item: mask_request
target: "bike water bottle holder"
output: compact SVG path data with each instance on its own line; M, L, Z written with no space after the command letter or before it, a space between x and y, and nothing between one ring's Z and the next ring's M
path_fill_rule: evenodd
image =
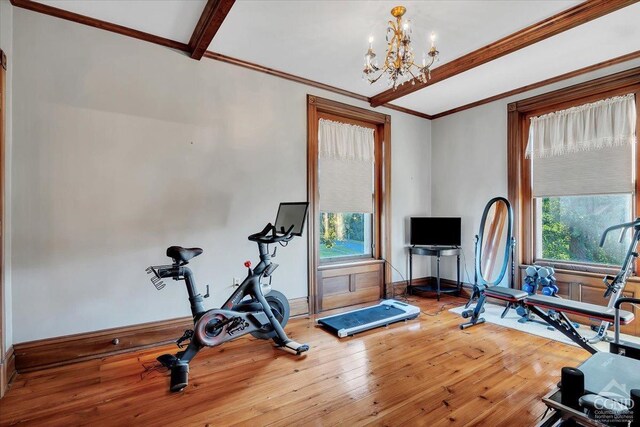
M151 282L158 291L162 290L166 285L158 274L158 273L155 268L156 267L150 266L145 270L147 274L153 274L150 279Z

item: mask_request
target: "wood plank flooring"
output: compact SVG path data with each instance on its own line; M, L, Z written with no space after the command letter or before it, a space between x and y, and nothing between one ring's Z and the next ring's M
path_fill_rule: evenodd
M285 329L294 340L311 344L311 349L303 359L274 349L269 341L243 338L216 348L203 350L191 363L190 384L181 394L168 393L168 374L155 369L155 356L176 350L168 346L24 374L19 374L0 403L0 426L18 424L57 426L94 425L194 426L205 425L293 426L366 425L403 426L407 425L450 426L464 425L513 426L533 425L545 411L540 398L553 387L563 366L575 366L589 356L584 350L491 324L485 324L463 331L457 328L462 319L446 310L464 303L462 299L450 297L437 302L433 299L412 297L410 302L421 307L424 312L418 319L366 332L350 338L339 339L316 327L312 318L293 318Z

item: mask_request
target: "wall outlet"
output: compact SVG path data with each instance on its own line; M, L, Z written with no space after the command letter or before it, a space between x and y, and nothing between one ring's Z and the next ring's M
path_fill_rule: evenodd
M236 277L234 277L233 280L233 287L239 287L241 283L241 279Z

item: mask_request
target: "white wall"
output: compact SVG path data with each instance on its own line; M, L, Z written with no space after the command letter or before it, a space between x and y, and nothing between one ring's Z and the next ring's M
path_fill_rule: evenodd
M408 261L407 250L410 240L409 234L410 230L409 220L411 216L427 216L431 214L431 121L423 120L418 122L419 126L412 125L414 118L407 115L398 115L392 119L392 232L392 262L394 266L401 274L393 270L393 282L408 279ZM430 269L429 260L425 257L413 257L413 278L426 277L430 275ZM403 142L418 141L412 144Z
M474 237L478 232L481 216L485 205L493 196L507 196L507 153L506 149L507 127L507 104L519 100L631 68L640 66L640 60L634 60L568 80L467 110L432 121L432 215L443 216L462 216L462 243L470 278L464 277L465 281L472 283L474 270ZM455 267L453 262L448 266L443 262L442 277L455 279Z
M14 9L14 43L15 47L13 185L13 306L14 342L18 342L189 315L184 285L170 282L162 292L156 292L143 270L149 265L167 262L163 249L172 244L202 246L206 252L191 264L200 284L211 284L212 297L206 305L220 305L229 293L232 277L244 276L243 260L256 258L256 248L245 237L274 219L279 201L306 200L306 93L365 107L364 103L253 71L210 60L194 61L181 54L155 45L19 9ZM392 115L392 159L393 263L405 274L404 229L405 217L430 212L430 122L393 111L384 111ZM275 287L291 298L307 296L307 250L303 238L278 251L279 269L275 275ZM416 275L428 275L427 263L421 265Z
M4 220L2 234L2 241L4 257L4 267L5 295L3 310L5 331L5 350L13 344L12 301L11 238L11 169L12 141L12 88L13 66L13 7L8 0L0 0L0 47L7 56L7 67L5 85L5 149L4 168L5 172L4 181Z

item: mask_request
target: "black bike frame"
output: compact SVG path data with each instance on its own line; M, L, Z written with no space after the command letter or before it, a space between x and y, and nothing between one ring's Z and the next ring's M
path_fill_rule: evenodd
M262 291L260 280L263 275L272 264L267 244L258 241L260 261L254 269L248 268L248 274L242 283L222 306L221 310L232 310L248 295L257 300L272 326L276 334L275 341L281 345L288 341L286 333L273 313ZM178 266L168 266L157 271L161 277L171 277L177 280L184 279L189 296L194 324L209 310L204 309L203 302L203 297L198 291L193 274L188 267ZM192 339L184 352L179 358L183 362L188 363L204 345L196 339ZM274 268L269 273L274 272Z

